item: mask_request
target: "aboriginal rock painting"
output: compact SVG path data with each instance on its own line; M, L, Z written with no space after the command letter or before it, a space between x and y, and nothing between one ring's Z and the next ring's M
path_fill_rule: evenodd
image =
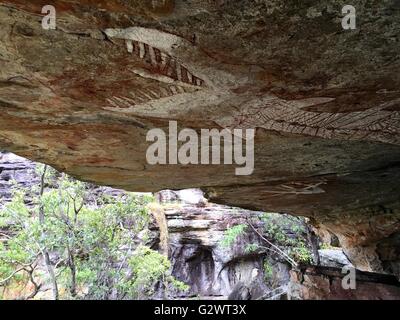
M302 108L329 102L333 100L328 98L308 99L296 101L288 101L277 98L272 98L265 101L248 104L239 110L233 115L224 120L223 125L232 128L252 128L261 127L269 130L320 137L328 139L368 140L373 141L378 141L387 143L400 144L399 134L400 132L400 112L394 111L386 111L387 104L361 111L342 113L318 112L307 111Z
M135 30L125 33L116 33L116 37L124 40L125 42L127 53L141 60L145 68L141 68L133 65L126 68L139 77L155 80L148 85L138 88L134 88L127 94L111 97L106 100L111 108L129 108L166 98L172 97L186 93L193 93L200 90L205 87L205 82L186 67L180 60L164 50L158 48L150 44L158 41L163 44L163 33L154 35L150 32L153 31L141 28L137 29L141 32L150 31L149 35L146 34L138 36ZM180 41L180 38L174 36L172 40ZM147 35L149 39L149 43L144 42ZM161 39L157 38L161 36Z
M151 66L154 73L168 77L173 81L180 83L201 87L204 85L204 81L190 72L185 66L180 63L177 59L162 51L145 43L128 39L126 42L128 52L134 54L138 57L146 62Z
M127 65L127 68L137 76L154 80L152 85L142 88L134 88L128 95L111 97L107 99L109 106L108 110L151 116L153 113L160 117L171 118L176 114L176 105L191 107L191 108L209 105L221 106L226 114L218 114L213 120L222 127L230 129L239 128L262 128L274 131L332 139L365 140L396 144L400 144L400 111L387 111L387 107L400 104L399 99L362 111L337 113L308 111L304 108L333 102L335 98L321 97L299 100L285 100L270 94L256 97L245 92L240 94L228 87L220 87L211 79L222 78L227 75L217 68L203 72L202 76L197 75L193 70L201 70L201 63L196 55L199 50L189 42L177 36L151 29L141 28L130 28L126 29L110 29L107 34L111 37L116 37L125 41L127 52L142 60L146 64L146 69ZM203 65L211 66L216 63L210 58L202 57L208 60Z

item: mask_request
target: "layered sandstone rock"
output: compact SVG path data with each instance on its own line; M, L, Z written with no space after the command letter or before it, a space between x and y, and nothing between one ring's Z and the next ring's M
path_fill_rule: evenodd
M245 219L258 214L250 211L233 209L215 205L204 208L198 208L186 205L180 208L173 208L165 211L168 223L170 257L173 267L173 274L179 279L190 285L191 290L187 295L197 295L209 297L228 297L239 281L253 290L252 295L253 300L260 297L270 290L264 281L264 253L246 252L246 243L260 243L258 236L251 232L241 236L233 246L225 247L221 244L226 229L241 223L245 223ZM256 279L252 279L252 274L257 270Z
M35 184L39 184L40 179L35 173L35 167L36 167L34 163L23 158L15 155L11 153L0 153L0 208L6 203L11 202L13 195L13 188L16 182L21 189L31 189ZM27 202L31 199L26 199Z
M249 208L309 216L317 226L323 226L338 237L352 263L363 270L399 273L399 182L400 80L399 42L400 13L398 1L392 0L376 3L353 1L357 11L357 30L342 30L342 1L274 1L227 0L223 1L173 0L141 1L137 0L83 1L62 0L53 2L57 12L57 30L43 30L41 10L46 1L0 1L0 147L31 159L48 163L83 180L133 191L156 191L167 188L202 187L213 201ZM149 165L146 159L146 133L153 128L167 129L170 120L177 120L179 128L207 129L240 128L255 128L255 172L248 176L235 176L236 165Z
M291 271L291 279L288 290L288 298L292 300L396 300L400 299L400 286L396 278L392 276L357 271L355 279L355 286L352 288L343 287L343 278L347 275L340 268L328 267L314 267L306 268L300 271ZM345 283L348 280L344 279Z

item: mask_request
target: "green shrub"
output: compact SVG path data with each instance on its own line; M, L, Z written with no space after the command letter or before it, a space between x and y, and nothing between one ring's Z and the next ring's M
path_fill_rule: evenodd
M236 242L237 238L245 232L248 226L244 224L240 224L229 228L224 232L224 236L221 241L221 245L226 248L230 247Z
M267 282L269 282L271 279L273 275L273 268L270 263L267 259L265 259L263 264L264 272L264 280Z
M186 290L187 286L170 275L170 263L167 258L145 246L147 240L140 237L142 245L137 248L139 239L138 234L147 229L152 217L147 207L154 197L127 193L115 198L106 195L93 199L91 185L73 179L52 169L38 166L37 173L44 176L44 190L38 186L32 190L23 190L16 185L13 200L0 211L0 227L8 229L12 235L4 241L0 241L0 286L9 287L21 280L29 281L27 270L32 272L43 283L49 282L48 275L43 276L43 270L36 269L46 252L50 252L57 260L50 266L54 271L61 298L66 299L88 298L92 299L131 298L152 294L152 287L159 281L176 287L180 290ZM33 205L28 207L23 200L28 196L32 199Z

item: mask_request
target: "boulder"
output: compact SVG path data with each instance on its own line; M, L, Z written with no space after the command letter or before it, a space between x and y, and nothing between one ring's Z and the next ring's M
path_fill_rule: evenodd
M320 264L321 266L330 267L342 268L344 266L352 266L351 263L340 248L336 248L338 249L322 249L318 250L319 255L320 259Z

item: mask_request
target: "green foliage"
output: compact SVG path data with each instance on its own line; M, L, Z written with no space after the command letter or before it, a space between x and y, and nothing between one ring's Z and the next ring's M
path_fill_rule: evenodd
M300 218L276 213L265 213L261 218L264 224L264 229L265 237L278 246L284 248L293 260L300 263L310 263L312 259L311 251L307 246L306 238L307 239L306 231L304 222Z
M263 264L264 272L264 278L266 282L269 282L271 279L273 275L273 268L270 263L267 259L265 259Z
M281 245L285 245L292 246L297 244L303 238L306 231L304 227L296 217L275 213L264 213L261 218L264 224L265 234L269 239L273 240Z
M311 262L312 260L312 256L309 248L306 247L305 244L301 244L300 246L294 247L289 249L289 253L295 261L299 262L300 263L307 264Z
M170 274L171 264L167 257L145 246L139 246L135 251L134 255L128 260L132 271L132 278L131 282L133 290L139 299L144 294L149 296L153 294L156 283L162 281L165 288L172 287L180 291L186 291L190 287L176 279Z
M129 265L131 266L134 277L133 282L135 287L140 287L144 288L149 289L155 281L157 281L167 273L171 266L169 260L164 256L153 250L145 246L141 246L136 249L134 254L129 260Z
M307 246L307 230L304 221L299 218L277 213L264 213L260 218L264 227L262 231L259 231L261 234L260 242L246 244L245 249L245 253L250 254L257 252L261 252L265 251L269 255L276 256L276 258L283 259L295 266L299 263L308 263L312 261L311 251ZM235 244L237 238L247 231L250 225L246 224L240 224L227 229L221 242L222 247L230 247ZM272 268L266 261L264 265L264 272L266 279L271 277Z
M4 227L13 229L19 229L24 227L22 223L25 219L29 218L30 214L24 202L24 198L25 194L24 190L14 190L13 194L13 198L11 202L4 207L0 212L0 228L4 228Z
M336 250L340 249L340 248L333 246L327 243L322 243L320 247L322 249L327 249Z
M147 207L154 197L125 193L118 197L111 197L107 195L93 196L91 185L73 179L50 168L39 165L35 172L41 175L45 172L43 194L40 186L28 191L16 186L13 200L0 211L0 228L9 230L10 236L4 241L0 241L0 287L10 287L20 281L29 281L27 271L36 272L38 277L40 272L35 270L47 250L58 260L53 262L58 285L66 290L60 290L63 299L88 298L92 299L131 298L152 294L155 284L159 281L183 291L188 287L169 275L170 263L166 257L146 247L148 227L151 218ZM29 196L33 203L28 207L24 200ZM47 277L39 277L44 282L48 281ZM2 279L10 279L2 284Z
M181 292L185 292L189 290L190 288L190 286L189 286L183 282L178 280L175 278L171 276L170 275L169 280L173 288Z
M222 240L221 241L221 245L226 248L232 246L240 235L244 234L247 228L247 225L243 224L239 224L227 229L224 233L224 236Z
M7 279L17 269L25 265L32 264L40 253L40 226L37 220L29 221L30 213L24 202L24 193L21 189L14 192L13 200L0 211L0 228L7 229L10 234L4 242L0 242L0 279ZM9 284L11 280L16 281L21 281L27 276L23 272L19 272L5 284Z
M245 252L248 253L253 253L259 251L261 249L259 245L260 244L254 243L249 243L251 244L247 244L245 248Z

